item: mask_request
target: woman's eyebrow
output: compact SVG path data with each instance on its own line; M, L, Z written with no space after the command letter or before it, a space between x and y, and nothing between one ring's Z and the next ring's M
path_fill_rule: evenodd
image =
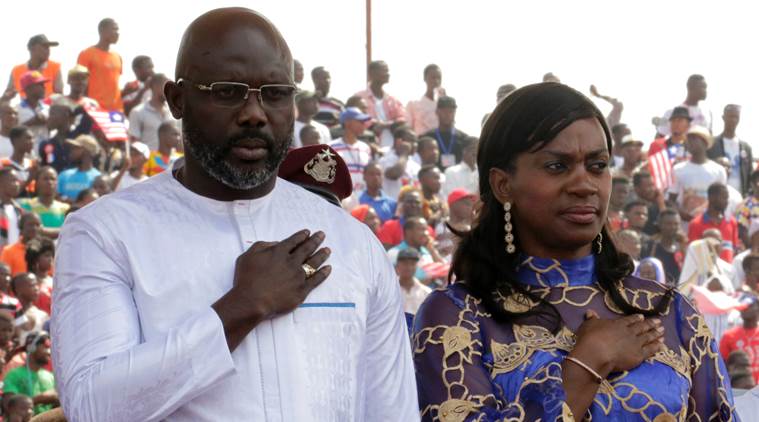
M562 159L572 159L575 155L575 154L559 151L547 149L542 150L537 153L545 153L556 157ZM608 151L605 147L600 149L592 150L585 154L585 158L596 158L603 155L608 155Z

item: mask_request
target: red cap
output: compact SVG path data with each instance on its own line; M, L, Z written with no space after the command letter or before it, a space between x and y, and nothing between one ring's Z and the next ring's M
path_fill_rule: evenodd
M351 211L351 215L358 220L363 223L366 218L367 215L369 210L369 205L364 204L356 207Z
M303 187L329 192L341 200L350 196L352 192L352 180L347 166L341 157L329 145L316 144L290 150L279 168L278 176Z
M42 75L39 71L33 70L35 71L28 71L21 76L20 81L20 85L23 91L29 86L35 84L48 82L49 80Z
M463 188L454 189L448 196L447 202L449 206L458 201L465 198L471 198L475 200L476 196Z

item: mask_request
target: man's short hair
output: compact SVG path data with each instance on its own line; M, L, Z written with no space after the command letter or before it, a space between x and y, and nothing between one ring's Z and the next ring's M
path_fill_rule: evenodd
M429 144L437 146L437 140L434 138L427 136L423 136L419 138L418 143L418 147L419 149L426 148Z
M476 146L479 142L479 138L474 136L467 136L461 140L461 146L462 150L471 147Z
M703 75L697 74L693 74L688 77L687 82L687 87L692 87L695 83L703 81L705 79Z
M366 165L363 170L363 173L366 173L369 168L376 167L382 170L382 167L377 160L373 160L366 164Z
M321 72L326 72L324 66L316 66L318 67L314 67L311 71L311 75L312 79L315 79L317 74Z
M41 237L37 239L33 239L26 243L26 248L25 259L28 269L33 269L40 257L45 253L50 252L54 255L55 253L55 243L50 239L46 237Z
M367 69L369 73L378 69L387 64L384 61L380 60L376 60L370 62Z
M413 217L411 218L407 218L404 223L403 228L404 232L408 230L410 230L417 227L418 226L423 226L427 224L425 219L422 217Z
M617 135L626 129L627 129L627 124L623 123L618 123L614 125L613 125L611 129L611 133L614 135Z
M707 196L711 196L718 193L722 191L728 192L728 187L724 184L719 182L715 182L710 185L707 190Z
M302 139L305 133L312 132L319 133L315 126L308 124L302 127L299 133L299 134Z
M104 18L99 22L98 27L98 31L101 32L106 29L106 28L115 24L116 23L114 19L110 18Z
M391 130L394 138L395 139L401 138L406 139L410 139L413 137L414 140L417 140L416 135L410 127L406 124L398 125L398 126Z
M728 104L724 107L723 112L724 113L726 113L731 110L740 113L742 108L740 105L734 104Z
M631 211L634 207L637 207L642 206L647 208L648 206L646 203L640 200L633 200L629 202L624 206L624 212L627 213Z
M18 221L18 227L20 231L28 221L35 218L39 221L41 221L39 216L37 214L30 212L24 212L26 213L22 214Z
M166 121L162 123L161 124L158 129L158 134L160 135L165 133L172 129L178 129L175 123L171 121Z
M16 296L17 296L17 287L20 282L25 281L29 279L30 273L26 272L22 272L17 274L11 278L11 281L10 285L12 293Z
M149 56L143 55L137 55L132 61L132 68L133 70L152 60Z
M417 176L419 180L420 179L429 173L433 172L434 170L438 168L435 164L429 164L421 167L420 171L419 169Z
M644 179L647 179L652 177L649 171L647 170L641 170L637 171L633 174L632 183L634 187L640 186L640 185Z
M20 126L16 126L10 129L9 136L9 138L12 142L17 139L24 135L25 133L29 132L29 128L27 126L21 125Z
M612 186L618 185L621 184L630 184L630 180L627 177L623 176L616 176L612 178Z
M423 77L426 79L427 75L432 71L438 69L436 70L440 70L440 67L436 64L428 64L424 69L423 73Z
M678 211L672 208L665 208L660 212L658 217L659 221L663 218L667 216L672 216L679 217L679 215Z
M759 263L759 255L753 254L748 254L743 260L742 264L742 268L747 275L748 271L749 273L751 268L754 263Z

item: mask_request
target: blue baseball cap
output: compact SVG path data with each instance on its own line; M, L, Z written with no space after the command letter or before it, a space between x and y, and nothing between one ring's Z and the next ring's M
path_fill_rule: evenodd
M340 123L343 124L348 120L356 120L364 122L370 120L371 116L363 113L359 108L355 107L347 107L340 115Z

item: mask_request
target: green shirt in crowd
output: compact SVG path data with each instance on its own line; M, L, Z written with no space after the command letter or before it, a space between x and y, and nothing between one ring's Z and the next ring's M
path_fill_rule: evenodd
M44 369L40 369L36 372L32 372L26 365L11 370L5 376L3 388L3 393L9 393L25 395L31 398L55 388L54 374ZM35 415L54 408L52 404L41 404L34 407Z
M48 228L59 228L63 225L66 214L71 206L55 199L49 208L47 207L39 201L37 197L33 198L24 198L19 200L19 204L24 210L29 211L39 216L43 227Z

